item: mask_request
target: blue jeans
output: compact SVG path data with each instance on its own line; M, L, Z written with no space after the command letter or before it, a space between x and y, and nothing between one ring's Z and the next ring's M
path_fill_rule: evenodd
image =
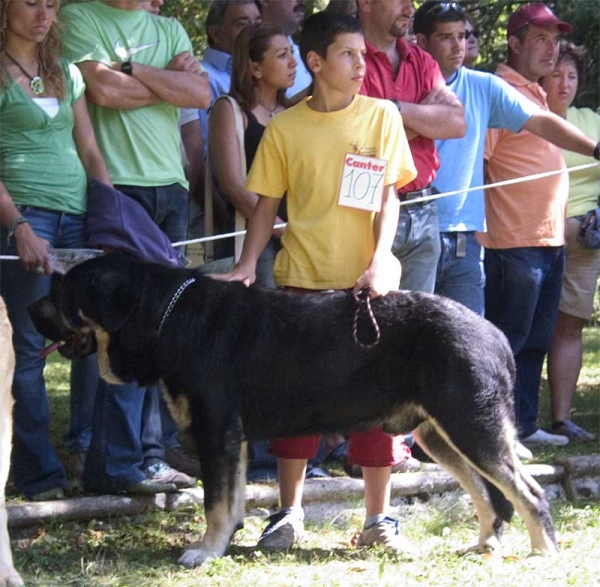
M557 316L564 268L564 247L529 247L509 249L486 249L485 260L486 279L485 298L486 317L505 333L515 357L517 372L515 388L515 411L520 438L524 438L534 433L537 429L539 390L544 359L549 347Z
M399 259L402 269L400 288L405 290L420 291L430 293L434 292L437 265L440 254L440 245L437 206L434 200L429 202L404 205L400 207L400 217L392 249L393 254Z
M158 387L141 388L134 384L120 385L111 385L101 381L98 387L91 426L92 432L84 474L84 485L87 490L105 492L118 492L144 479L142 468L164 458L164 446L178 446L177 427L161 399ZM172 242L184 241L187 233L188 197L187 191L178 183L166 186L148 187L118 185L114 187L138 202Z
M45 343L44 337L37 333L27 313L27 306L49 293L50 287L50 276L38 276L25 271L20 261L3 261L0 265L0 293L4 297L14 332L13 342L16 355L16 368L13 383L13 394L15 398L14 419L14 445L11 457L12 475L18 491L27 497L52 489L66 486L65 472L49 439L49 405L43 373L46 360L38 355ZM21 205L19 209L37 235L47 240L53 248L79 248L84 246L85 219L83 215L74 215ZM82 361L72 362L70 381L72 393L79 394L83 397L93 391L95 356ZM7 255L16 255L16 245L14 239L6 246L6 230L0 230L0 250ZM76 419L86 418L81 413L74 413Z
M484 298L485 276L483 262L484 252L477 240L474 232L444 232L440 234L441 248L441 254L438 262L435 286L435 293L457 301L482 316L484 315Z

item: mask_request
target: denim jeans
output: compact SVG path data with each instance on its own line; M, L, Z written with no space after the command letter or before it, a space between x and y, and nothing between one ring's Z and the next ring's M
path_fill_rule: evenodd
M123 490L145 478L141 468L164 458L164 446L178 446L176 424L162 401L157 387L141 388L134 384L120 385L111 385L101 381L99 385L91 424L92 434L84 474L84 486L87 490L113 492ZM166 186L147 187L119 185L115 187L138 202L172 242L184 241L187 233L188 197L187 191L178 183Z
M483 262L484 252L477 240L474 232L440 232L441 254L438 262L435 286L435 293L457 301L482 316L484 315L484 298L485 276Z
M515 388L515 411L520 438L524 438L534 433L537 429L539 390L544 359L549 347L558 311L564 265L564 247L529 247L509 249L486 249L485 258L486 283L485 292L485 309L487 318L505 333L515 357L517 372Z
M65 472L49 439L49 405L43 373L46 360L38 355L45 343L44 337L37 333L27 313L27 306L49 293L51 277L38 275L25 271L20 261L3 261L0 265L0 293L4 297L14 332L13 340L16 356L16 368L13 383L13 394L15 398L14 419L14 443L11 460L13 478L19 492L28 497L47 490L66 486ZM37 235L45 239L55 248L79 248L84 246L85 219L83 215L74 215L21 205L19 209ZM93 391L95 356L82 361L72 362L70 380L72 392L83 397ZM0 249L4 255L16 255L16 244L13 238L6 247L6 230L0 230ZM73 415L76 419L86 419L85 415L76 411ZM83 401L79 408L88 409ZM93 403L93 398L88 398L88 406Z
M392 249L393 253L400 260L402 271L400 289L433 293L435 286L435 281L438 261L440 254L440 244L437 208L435 201L405 205L400 207L400 217Z

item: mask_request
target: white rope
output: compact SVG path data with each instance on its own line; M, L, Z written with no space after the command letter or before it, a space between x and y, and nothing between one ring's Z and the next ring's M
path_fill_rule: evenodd
M460 194L464 194L477 191L532 181L564 173L574 172L598 166L600 162L594 162L569 168L562 169L506 180L486 185L457 190L442 193L429 196L425 196L400 202L400 206L405 206L417 203L435 200ZM227 233L173 243L174 248L175 247L221 239L234 237L239 235L246 234L246 230ZM278 224L273 227L276 228L285 227L285 224Z
M600 162L594 162L588 164L526 176L502 181L490 184L446 192L429 196L425 196L400 202L400 206L405 206L417 203L435 200L461 194L466 194L471 192L506 186L531 181L565 173L575 172L598 166ZM246 234L246 230L231 232L172 243L172 247L179 247L194 244L224 239ZM19 256L5 255L0 255L0 260L19 260ZM287 225L284 223L274 225L274 228L282 228Z

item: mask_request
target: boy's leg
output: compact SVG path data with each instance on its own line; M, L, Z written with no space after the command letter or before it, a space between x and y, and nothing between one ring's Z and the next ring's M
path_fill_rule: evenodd
M267 525L258 542L258 548L270 550L286 550L292 547L299 539L304 529L303 520L302 499L307 463L309 459L314 457L317 453L321 437L317 435L313 436L289 439L279 439L270 442L269 452L278 458L278 475L281 506L280 510L269 517Z
M391 470L392 466L406 459L408 449L402 436L394 437L386 434L379 428L366 432L354 433L350 435L348 459L350 463L355 463L362 466L365 489L365 496L366 516L365 525L358 539L358 546L380 545L387 550L395 552L414 555L418 553L417 549L407 541L401 533L398 522L386 516L386 512L389 508L391 484Z

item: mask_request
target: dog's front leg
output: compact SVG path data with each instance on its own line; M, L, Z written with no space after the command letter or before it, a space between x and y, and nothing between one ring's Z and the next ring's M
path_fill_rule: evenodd
M246 443L236 442L227 444L225 450L212 455L201 452L200 459L204 486L207 529L202 541L191 544L179 558L179 563L188 567L198 566L210 559L223 556L227 550L234 533L243 526L245 502L246 467Z

